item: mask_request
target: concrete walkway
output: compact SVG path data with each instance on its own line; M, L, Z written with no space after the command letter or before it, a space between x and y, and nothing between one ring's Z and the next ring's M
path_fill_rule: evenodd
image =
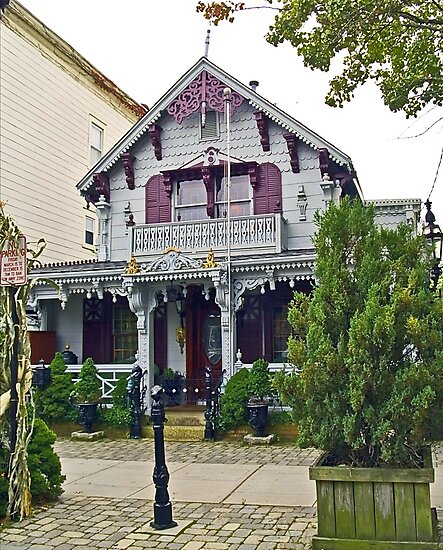
M315 483L308 480L308 466L316 460L318 452L311 449L301 450L293 446L247 447L234 443L166 443L166 458L171 477L169 488L174 518L180 525L173 531L153 532L149 525L153 512L154 487L152 482L153 462L153 446L150 440L103 441L83 443L60 440L57 446L66 480L64 485L65 493L57 504L2 532L1 550L39 550L55 548L59 550L107 548L139 550L145 548L179 550L221 549L232 550L307 549L316 530ZM439 450L435 456L437 480L432 491L433 505L443 511L443 475L442 454Z

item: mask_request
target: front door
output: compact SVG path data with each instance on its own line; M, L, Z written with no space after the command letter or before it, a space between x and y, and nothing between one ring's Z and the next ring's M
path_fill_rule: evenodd
M221 322L220 307L216 304L212 291L208 301L202 293L201 287L188 287L185 318L186 328L186 376L188 380L193 380L200 393L204 391L205 381L205 366L212 368L214 384L221 374L222 356Z

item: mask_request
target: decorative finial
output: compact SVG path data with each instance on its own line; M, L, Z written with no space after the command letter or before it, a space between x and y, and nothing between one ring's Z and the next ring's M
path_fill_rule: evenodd
M214 251L213 251L212 247L211 247L208 252L207 258L205 262L203 263L202 267L206 269L216 268L218 264L215 261Z
M131 254L131 258L128 262L127 267L125 273L128 274L136 274L140 272L140 269L138 265L135 257L134 254Z
M205 45L205 50L204 57L208 58L209 47L210 43L210 29L208 29L206 34Z

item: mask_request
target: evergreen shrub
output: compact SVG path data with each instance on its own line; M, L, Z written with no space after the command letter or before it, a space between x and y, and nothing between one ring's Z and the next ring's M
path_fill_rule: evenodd
M411 226L401 225L395 230L382 229L375 224L373 208L346 199L339 205L331 204L325 213L316 215L318 230L314 238L317 255L315 286L311 296L296 292L288 314L293 334L289 341L289 358L295 369L291 375L279 374L275 379L282 400L291 405L298 423L300 445L316 447L330 453L331 463L341 463L367 467L384 465L413 467L420 464L421 449L430 443L426 435L436 433L441 419L434 412L443 400L443 313L442 302L429 286L429 250L422 236L414 236Z
M268 368L269 362L261 358L254 361L251 369L249 373L247 388L250 402L260 403L264 402L266 398L271 395L271 380Z
M101 397L101 383L97 375L97 369L92 359L93 358L87 358L84 363L79 374L79 380L74 384L72 394L76 403L97 403Z
M248 388L249 372L246 368L242 368L229 379L226 385L224 393L221 395L220 406L219 427L223 430L232 430L242 424L247 424L247 419L246 404L250 396Z
M66 371L66 366L62 354L58 351L54 357L49 366L51 373L51 383L44 389L34 388L34 399L36 415L49 424L54 422L70 420L76 421L77 417L77 412L71 400L71 394L74 388L72 380L72 375Z
M32 500L34 504L43 502L52 501L62 494L63 491L62 486L65 476L61 474L61 464L58 456L53 449L53 445L56 440L56 435L47 426L43 420L36 418L30 443L28 447L28 464L31 480L31 490ZM8 453L4 448L0 448L0 518L5 517L7 508L8 498L8 481L6 476L7 468Z

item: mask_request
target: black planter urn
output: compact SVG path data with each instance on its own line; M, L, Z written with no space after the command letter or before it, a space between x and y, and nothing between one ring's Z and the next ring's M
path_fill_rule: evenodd
M247 407L249 418L249 422L251 426L255 431L255 437L262 437L265 435L264 432L268 417L268 403L257 403L259 404L248 402Z
M95 422L97 413L97 409L98 403L78 403L79 415L79 421L84 427L86 433L92 433L92 427Z

